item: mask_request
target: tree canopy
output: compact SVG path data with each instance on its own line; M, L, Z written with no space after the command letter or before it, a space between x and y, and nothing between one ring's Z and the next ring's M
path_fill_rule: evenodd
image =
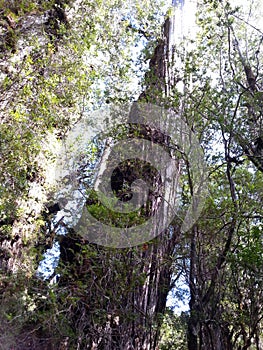
M263 251L262 228L263 142L262 120L263 116L263 33L261 1L249 0L242 2L212 0L173 2L170 9L161 1L111 1L89 0L10 1L0 0L0 228L0 349L43 349L202 349L260 349L263 345ZM64 217L56 218L61 209L57 200L56 163L61 157L61 149L77 128L85 124L90 128L99 121L88 119L100 107L133 105L136 100L145 104L155 104L180 117L199 143L206 165L205 184L208 188L202 210L187 232L182 228L182 220L192 202L198 181L191 167L191 161L178 145L154 125L134 126L131 119L127 125L117 125L102 139L95 139L78 155L76 172L85 185L85 206L97 219L122 227L139 224L157 211L160 195L156 195L163 185L159 175L146 161L141 169L137 160L121 164L114 174L116 198L126 203L130 197L131 185L135 178L142 177L154 183L148 204L137 212L129 213L128 224L120 214L105 209L101 204L87 172L112 149L115 143L125 137L144 139L158 145L180 164L177 216L158 237L137 246L118 249L103 247L88 241L71 227ZM189 311L176 315L169 309L165 310L166 296L171 289L180 294L179 282L183 280L189 292ZM36 273L43 256L55 243L60 247L60 256L53 275L45 279ZM186 33L186 22L192 7L197 20ZM181 24L172 21L179 14ZM64 230L63 234L57 233L58 226Z

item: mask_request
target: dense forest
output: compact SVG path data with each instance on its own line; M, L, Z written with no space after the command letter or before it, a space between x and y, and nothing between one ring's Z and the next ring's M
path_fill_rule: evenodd
M0 329L0 350L83 350L262 350L263 343L263 136L263 5L261 0L174 0L169 3L159 0L0 0ZM177 306L186 303L184 310Z

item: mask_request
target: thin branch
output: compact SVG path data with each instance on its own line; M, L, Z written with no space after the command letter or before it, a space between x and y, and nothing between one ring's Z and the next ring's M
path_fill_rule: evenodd
M232 14L232 16L239 20L243 22L260 33L261 34L263 35L263 32L258 28L253 25L244 19L239 17L238 15L234 14Z

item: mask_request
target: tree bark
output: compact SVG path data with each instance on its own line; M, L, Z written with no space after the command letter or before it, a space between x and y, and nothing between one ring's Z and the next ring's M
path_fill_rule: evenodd
M61 276L60 287L72 284L72 289L76 288L77 283L82 283L88 286L85 292L77 289L81 296L75 306L71 322L74 332L79 335L79 345L81 349L86 343L90 349L114 350L118 349L129 350L153 350L158 348L158 341L161 322L165 308L167 295L170 289L172 273L172 257L178 233L174 227L165 230L155 239L140 246L117 251L92 244L71 233L61 239L61 266L67 266L67 275ZM140 95L139 101L155 103L162 105L169 92L172 74L169 67L171 56L169 51L172 20L168 19L164 22L163 36L157 45L150 63L150 70L146 78L147 86L144 92ZM142 138L148 138L151 142L161 144L169 149L169 138L156 128L135 127L131 124L129 133L139 132ZM156 198L150 198L151 204L147 216L152 215L157 205ZM123 170L123 176L127 178L131 175ZM158 186L159 178L155 176L154 180ZM121 185L122 181L116 181L115 186ZM86 247L86 255L81 247ZM71 276L75 276L74 280L70 281Z

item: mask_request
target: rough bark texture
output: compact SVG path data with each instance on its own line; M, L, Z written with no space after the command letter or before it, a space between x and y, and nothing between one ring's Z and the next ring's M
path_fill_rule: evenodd
M160 315L164 310L169 289L171 273L171 259L168 254L173 242L167 237L160 237L155 240L139 247L118 252L103 248L89 245L89 251L93 251L96 258L83 259L82 263L74 271L78 277L78 283L84 282L87 287L77 303L73 318L74 330L80 336L78 341L80 345L88 344L89 349L153 349L157 348L159 329L161 320ZM74 260L83 255L83 251L79 251L78 239L74 241L73 237L68 236L63 238L62 247L62 261L70 260L68 250L74 251ZM67 278L61 277L60 286L71 285ZM72 281L73 289L76 281ZM70 276L73 271L69 269Z

